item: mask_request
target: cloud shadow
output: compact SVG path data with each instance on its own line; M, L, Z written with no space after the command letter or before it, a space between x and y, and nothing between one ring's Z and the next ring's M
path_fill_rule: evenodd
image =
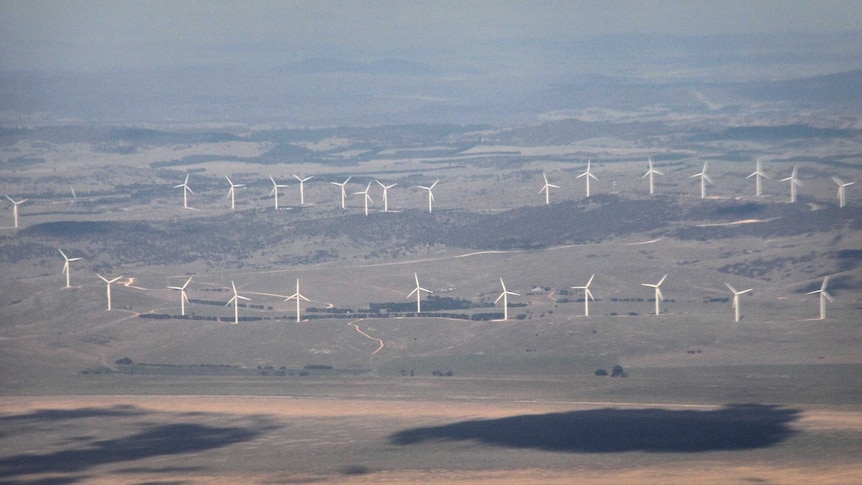
M390 435L391 442L398 445L413 445L427 442L474 441L488 445L515 448L528 448L551 451L581 453L609 453L635 451L654 452L681 452L686 453L725 450L744 450L768 447L787 439L795 433L789 425L799 417L799 411L770 405L729 405L718 410L602 409L533 415L522 415L498 419L465 421L440 426L409 429Z
M79 473L94 467L107 464L127 462L160 456L194 453L224 447L251 440L271 429L271 425L258 421L248 426L216 426L192 422L183 422L188 416L170 414L162 417L169 423L142 422L137 424L138 430L130 434L112 439L99 440L84 438L72 449L43 453L24 453L0 458L0 481L6 478L52 473ZM4 418L7 422L23 420L48 424L67 419L96 418L100 420L97 426L103 429L109 429L116 424L110 420L143 416L148 413L132 408L83 408L78 410L42 411ZM116 423L123 427L128 421Z

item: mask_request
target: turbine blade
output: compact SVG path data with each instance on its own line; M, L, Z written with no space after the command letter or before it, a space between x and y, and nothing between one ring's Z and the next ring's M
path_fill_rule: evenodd
M732 293L737 294L737 291L729 284L725 283L725 285Z
M664 282L668 275L666 273L660 280L657 284L656 286L662 286L660 285Z

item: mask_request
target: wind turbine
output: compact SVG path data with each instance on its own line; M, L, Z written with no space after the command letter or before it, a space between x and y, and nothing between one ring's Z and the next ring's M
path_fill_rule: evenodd
M756 185L756 196L759 197L761 196L761 178L769 179L765 172L761 170L761 162L759 158L756 161L756 171L752 173L745 178L755 177Z
M300 205L304 207L304 183L313 178L313 176L305 177L307 178L302 178L295 174L292 174L294 178L296 178L300 183Z
M173 188L183 188L183 196L184 208L188 210L187 197L188 193L195 193L190 188L188 184L189 180L190 174L187 173L185 180L182 184L177 185ZM74 196L74 189L73 194Z
M664 299L660 289L661 284L666 280L667 274L665 274L659 281L657 284L641 284L642 286L654 288L655 292L655 314L658 315L660 314L660 302Z
M341 208L345 210L345 205L346 191L345 187L352 177L353 176L349 176L345 181L341 183L335 182L329 182L332 184L340 187L341 191Z
M66 278L66 288L70 288L70 262L81 260L84 258L80 257L74 258L69 258L63 251L58 248L58 250L63 257L65 261L62 272L61 274L65 274Z
M704 162L703 168L701 172L693 175L690 178L700 177L701 181L700 186L701 184L701 199L705 199L706 193L706 183L712 184L713 182L706 172L707 170L708 162Z
M733 301L732 306L734 310L735 322L739 322L740 318L740 305L739 296L753 290L750 288L745 290L739 291L735 290L730 284L724 283L727 287L733 294Z
M421 287L419 283L418 276L415 272L414 275L416 283L416 288L407 295L407 298L410 298L415 292L417 299L417 314L421 313L421 293L424 292L429 293L433 293L432 291Z
M169 289L177 290L181 292L181 315L185 316L185 303L189 301L185 290L192 280L192 276L180 287L172 286L168 286Z
M383 194L384 212L388 212L388 189L389 189L397 185L397 183L394 183L390 185L385 185L378 180L374 180L378 183L377 184L381 186L383 190Z
M591 162L592 161L588 160L588 165L586 171L582 173L575 178L586 177L586 198L590 197L590 179L597 180L597 179L591 172Z
M500 280L502 287L502 292L495 301L495 305L501 299L503 300L504 312L504 321L508 320L508 295L519 296L521 294L514 292L508 291L506 288L502 278Z
M243 187L246 185L242 184L234 184L226 175L225 179L226 178L230 185L230 188L227 196L231 198L231 210L235 209L235 189L238 187Z
M23 199L19 201L16 201L7 195L6 194L6 198L13 204L13 209L14 227L17 228L19 227L18 220L19 222L18 213L18 205L22 204L29 199Z
M585 310L585 316L589 316L589 308L588 304L591 297L595 302L595 299L589 289L589 287L594 278L595 274L593 274L588 281L585 286L574 286L570 288L575 289L580 289L584 290Z
M806 294L819 294L820 314L820 319L823 320L826 318L826 301L833 302L835 301L830 294L826 291L827 283L828 285L829 276L825 276L822 284L820 289L810 292Z
M654 195L654 175L664 175L663 172L654 169L652 164L651 158L652 157L648 158L648 162L649 170L641 177L644 178L649 177L649 181L650 195Z
M854 184L856 182L844 182L836 176L831 177L838 186L838 192L837 197L839 200L839 207L841 208L845 207L846 203L845 194L845 187L849 186Z
M111 284L117 281L123 277L119 276L110 280L107 279L99 274L96 275L105 282L107 286L107 309L109 312L112 308L111 301Z
M365 190L359 192L355 192L354 195L364 195L364 210L366 217L368 214L368 206L369 202L373 202L369 194L369 191L371 186L371 182L369 182Z
M301 318L300 313L300 300L310 302L310 300L300 294L299 283L299 279L296 280L296 292L292 295L285 299L286 302L292 299L296 299L296 321L300 322Z
M434 197L432 191L439 181L440 180L436 180L431 186L417 186L421 189L427 190L428 192L428 203L429 213L433 212L432 211L432 202L434 201Z
M274 205L276 210L280 209L279 208L278 197L278 190L281 188L285 188L288 186L284 184L277 184L273 177L270 174L269 178L272 180L273 188L269 195L274 195L274 201L275 199Z
M239 300L243 300L250 301L250 298L245 297L238 294L235 285L233 281L231 281L233 292L233 297L227 302L225 306L229 306L232 302L234 304L235 312L235 319L234 324L238 324L238 308Z
M796 188L802 186L802 182L798 180L797 175L798 167L794 166L791 176L780 180L783 182L790 181L790 189L791 195L790 202L793 203L796 201Z
M559 189L560 187L556 185L550 184L545 173L543 172L544 185L537 194L542 194L542 192L545 192L546 205L549 205L549 200L550 188L555 188Z

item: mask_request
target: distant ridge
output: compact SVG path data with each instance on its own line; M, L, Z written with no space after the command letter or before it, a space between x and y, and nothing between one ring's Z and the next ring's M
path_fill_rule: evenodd
M740 88L741 94L761 100L778 101L787 101L808 104L852 105L854 110L862 100L862 69L785 81L750 83L743 84Z

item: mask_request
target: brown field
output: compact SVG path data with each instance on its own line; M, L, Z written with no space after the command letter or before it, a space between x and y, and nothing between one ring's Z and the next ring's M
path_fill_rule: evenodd
M397 444L391 437L396 433L414 428L439 429L461 421L502 424L512 417L529 418L576 412L612 411L709 413L718 410L717 405L628 405L576 402L478 402L474 400L332 399L255 396L5 396L0 398L4 431L0 444L0 477L15 483L188 483L198 484L265 483L546 483L630 484L651 483L789 483L852 484L862 479L862 466L857 459L862 447L862 414L854 407L805 406L790 425L791 436L774 445L737 450L677 451L640 450L604 452L538 449L530 446L499 446L476 439L438 439L429 443Z

